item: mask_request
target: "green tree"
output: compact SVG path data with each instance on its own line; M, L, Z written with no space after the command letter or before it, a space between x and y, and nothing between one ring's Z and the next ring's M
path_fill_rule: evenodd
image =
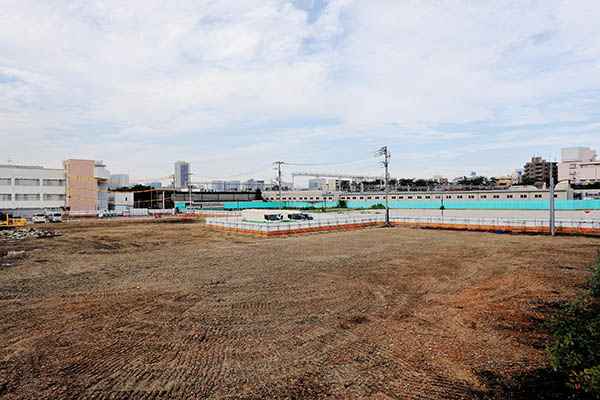
M565 305L560 316L546 325L555 338L555 343L545 349L551 357L551 363L554 369L564 374L567 379L567 385L577 390L582 390L600 399L600 253L599 251L595 265L591 266L592 274L588 279L587 289L579 293L578 297Z

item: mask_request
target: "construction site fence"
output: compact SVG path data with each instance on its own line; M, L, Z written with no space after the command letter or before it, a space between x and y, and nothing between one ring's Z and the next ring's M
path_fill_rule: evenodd
M106 211L95 210L83 211L69 211L66 215L70 218L83 218L98 217L101 213L103 217L119 216L157 216L174 215L174 209L159 209L137 208L131 208L126 211L121 210L119 211L112 210Z
M208 217L240 217L242 214L238 211L211 210L210 210L186 209L182 211L182 213L177 215L184 217L191 218Z
M371 216L361 216L326 218L319 218L314 220L272 223L259 223L242 221L241 218L206 218L206 224L207 228L228 232L267 237L338 230L351 230L384 225L385 221L383 216L373 215ZM543 234L550 233L549 221L540 219L488 218L463 218L423 217L390 217L391 226L401 226L419 228L485 231L503 233L520 233ZM600 220L570 220L562 219L555 222L555 232L559 234L571 234L600 236Z

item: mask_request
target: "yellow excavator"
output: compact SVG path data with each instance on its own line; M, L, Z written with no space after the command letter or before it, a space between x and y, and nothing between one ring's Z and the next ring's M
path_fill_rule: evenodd
M0 212L0 229L7 229L19 227L22 227L26 225L26 219L22 218L13 218L11 214L4 213Z

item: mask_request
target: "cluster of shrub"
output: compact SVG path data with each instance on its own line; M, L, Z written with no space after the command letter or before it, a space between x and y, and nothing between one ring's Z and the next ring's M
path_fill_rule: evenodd
M555 339L555 343L546 349L550 356L553 368L565 376L567 385L577 390L581 390L596 398L600 398L600 251L595 262L591 267L592 273L588 279L585 288L581 290L575 298L563 306L559 317L548 322L546 326Z

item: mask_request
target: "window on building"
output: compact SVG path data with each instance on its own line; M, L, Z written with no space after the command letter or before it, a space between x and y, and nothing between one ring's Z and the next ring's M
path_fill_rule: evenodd
M493 198L497 199L501 196L498 195L493 195Z
M365 198L362 196L360 196L360 199L363 200Z
M513 195L512 194L508 194L507 197L508 198L513 198Z
M43 186L64 186L65 184L65 180L61 179L43 179Z
M441 196L435 196L435 199L441 199Z
M404 196L399 196L399 199L404 199Z
M417 199L422 199L422 196L417 196Z
M372 198L369 196L366 198L369 200Z
M391 199L394 200L396 199L396 196L391 196Z
M487 198L487 195L480 195L480 198L484 199Z
M40 185L40 181L39 179L21 178L15 178L15 185L18 186L38 186Z
M353 196L352 199L355 200L356 200L356 196Z
M540 198L543 196L540 194L536 194L535 193L534 198Z
M521 193L520 198L527 198L527 195L526 194L522 194Z
M461 195L457 195L457 199L461 199L464 197Z
M446 199L450 199L453 197L451 195L447 195L446 198Z
M411 196L407 196L407 199L411 199L414 197Z
M0 194L0 201L11 201L12 199L12 195L10 194Z
M18 201L39 201L40 199L40 195L38 194L16 194L15 196L15 200Z
M473 195L469 195L468 197L469 199L473 199L476 197Z
M10 186L11 184L11 178L0 178L0 186Z
M46 201L60 201L64 200L64 195L62 194L44 194L43 196L43 200Z
M429 196L425 196L425 199L429 199L432 197Z
M556 194L554 194L554 198L557 198L559 196Z

